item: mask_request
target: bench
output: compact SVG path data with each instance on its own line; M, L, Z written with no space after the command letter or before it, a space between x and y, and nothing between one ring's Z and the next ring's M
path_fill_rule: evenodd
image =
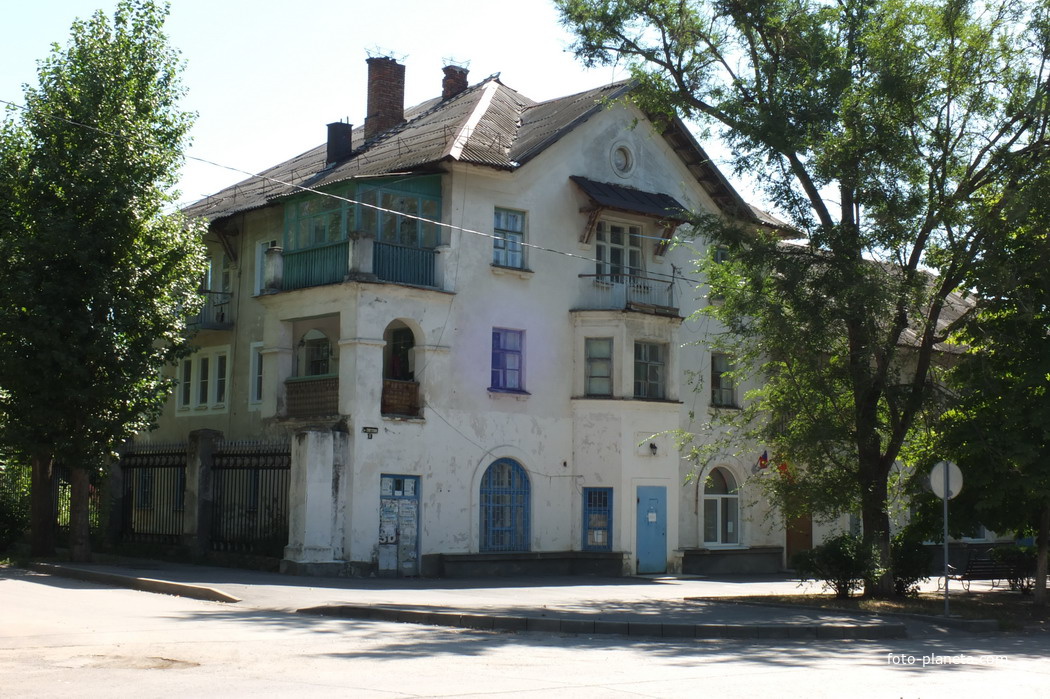
M997 586L999 582L1018 578L1018 571L1014 564L1007 562L1001 562L985 557L969 557L965 569L960 573L956 567L948 565L948 579L962 582L964 589L968 592L970 582L976 580L991 580L993 588Z

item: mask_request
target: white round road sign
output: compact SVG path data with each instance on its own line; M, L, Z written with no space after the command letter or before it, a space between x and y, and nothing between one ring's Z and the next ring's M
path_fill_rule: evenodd
M946 461L940 461L932 468L929 479L931 488L935 495L943 500L947 494L947 500L951 499L958 495L963 485L963 478L961 470L954 462ZM947 471L947 493L945 489L945 471Z

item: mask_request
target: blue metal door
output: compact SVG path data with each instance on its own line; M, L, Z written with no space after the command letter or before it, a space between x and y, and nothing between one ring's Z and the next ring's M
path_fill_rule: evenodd
M636 510L637 516L637 565L638 573L666 573L667 550L666 545L666 488L662 486L638 486Z

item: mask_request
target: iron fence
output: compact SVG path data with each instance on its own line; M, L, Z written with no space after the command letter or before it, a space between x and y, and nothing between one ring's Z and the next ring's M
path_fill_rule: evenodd
M123 456L121 462L123 489L123 514L120 541L127 543L153 543L176 544L180 542L184 529L187 448L185 444L141 446Z
M274 444L224 442L219 444L213 460L212 479L212 503L210 545L212 550L280 557L288 539L288 497L291 466L290 445L286 443Z

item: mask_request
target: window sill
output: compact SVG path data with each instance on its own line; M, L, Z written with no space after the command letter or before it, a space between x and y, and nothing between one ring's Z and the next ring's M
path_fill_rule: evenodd
M492 272L497 275L505 275L516 276L522 279L529 279L535 274L532 270L525 268L510 267L499 265L492 263L491 268Z
M708 409L713 412L720 412L725 411L738 412L743 409L738 405L719 405L711 404Z
M526 400L531 394L528 392L523 390L503 389L499 388L489 387L488 389L489 397L493 399L503 396L512 397L520 401Z

